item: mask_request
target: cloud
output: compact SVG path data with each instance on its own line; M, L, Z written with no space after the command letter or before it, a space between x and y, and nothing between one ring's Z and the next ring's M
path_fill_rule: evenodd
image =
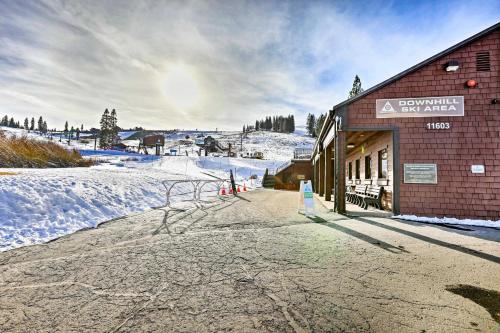
M0 112L19 118L43 115L51 126L61 127L66 122L96 126L104 108L117 108L121 127L141 125L150 128L236 128L269 114L294 114L300 122L308 112L323 113L346 97L355 74L360 74L365 89L495 23L500 10L494 1L484 1L480 7L468 2L376 2L365 4L355 2L243 1L58 1L47 0L38 2L0 2L0 9L5 19L0 22ZM175 108L166 98L162 85L168 68L176 64L192 68L202 93L201 102L189 109Z

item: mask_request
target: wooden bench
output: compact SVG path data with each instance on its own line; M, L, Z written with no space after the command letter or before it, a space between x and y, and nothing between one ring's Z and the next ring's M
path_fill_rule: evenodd
M359 184L355 186L354 193L352 196L352 203L359 205L361 205L363 201L362 200L362 199L366 194L367 185L363 185Z
M375 208L382 209L382 202L381 202L384 189L382 186L372 185L366 186L366 190L364 194L359 194L358 197L361 200L358 200L358 205L359 205L366 210L368 206L368 205L372 204Z
M355 194L355 193L352 189L351 185L346 185L346 189L345 193L346 201L349 202L353 202L353 198Z

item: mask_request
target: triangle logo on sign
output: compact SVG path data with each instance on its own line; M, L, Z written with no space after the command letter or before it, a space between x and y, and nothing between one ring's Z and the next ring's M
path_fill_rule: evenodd
M392 105L391 105L389 101L387 101L383 107L381 111L381 113L392 113L396 112Z

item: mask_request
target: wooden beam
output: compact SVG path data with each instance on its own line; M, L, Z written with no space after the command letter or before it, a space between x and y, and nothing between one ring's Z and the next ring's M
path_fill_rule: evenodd
M327 201L331 201L331 195L333 186L332 177L332 148L328 145L325 149L325 177L324 175L325 181L325 200Z

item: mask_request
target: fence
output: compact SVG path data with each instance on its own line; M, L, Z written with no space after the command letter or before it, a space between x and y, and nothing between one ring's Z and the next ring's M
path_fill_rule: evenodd
M192 179L188 180L184 179L185 180L168 180L161 182L166 189L166 206L170 208L173 203L181 203L186 202L199 203L211 197L218 197L221 189L224 184L229 184L229 180L225 179L208 180L206 179Z

